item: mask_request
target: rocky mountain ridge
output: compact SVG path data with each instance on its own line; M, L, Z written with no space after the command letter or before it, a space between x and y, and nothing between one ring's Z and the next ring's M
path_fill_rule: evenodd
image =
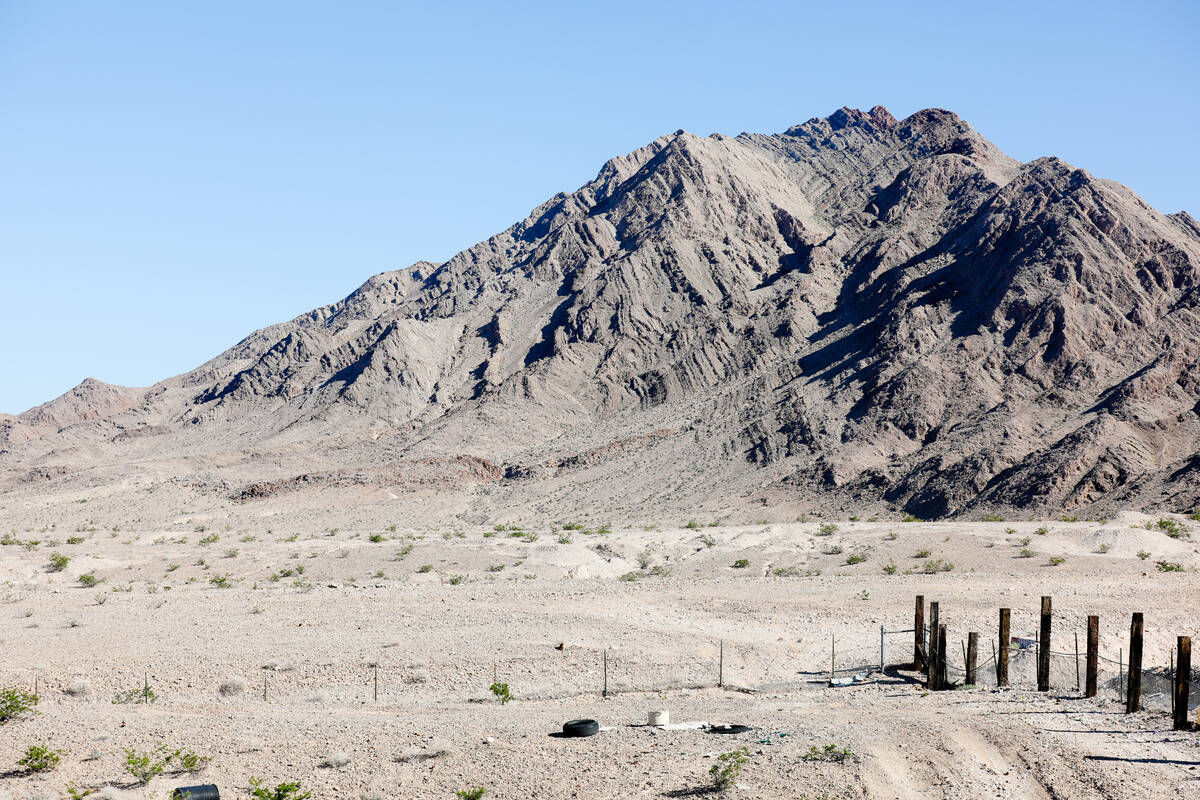
M32 482L146 483L183 478L240 502L254 502L266 486L302 492L358 474L380 486L435 492L442 474L446 488L487 505L536 497L548 514L564 506L637 516L647 510L690 507L889 508L928 518L996 511L1102 513L1121 508L1190 508L1200 503L1200 227L1188 214L1161 215L1126 188L1050 157L1018 164L950 112L928 108L899 121L879 106L866 112L846 108L775 134L701 137L679 131L605 164L592 182L544 203L518 224L446 261L376 275L343 300L252 335L194 371L139 391L89 381L56 401L0 421L0 479L15 493Z

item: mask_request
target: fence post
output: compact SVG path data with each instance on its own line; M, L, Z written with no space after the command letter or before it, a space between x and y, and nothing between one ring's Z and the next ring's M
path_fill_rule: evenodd
M881 624L880 629L880 674L884 674L885 658L885 644L884 640L885 634L885 630L884 625Z
M835 636L831 635L831 658L830 677L829 679L831 686L835 676L835 671L836 641Z
M721 639L719 643L719 664L718 683L718 687L723 687L723 672L724 652L723 639Z
M1008 686L1009 676L1009 671L1010 625L1011 609L1002 607L999 612L999 636L996 666L998 687Z
M977 682L977 658L978 632L969 632L968 637L967 652L966 675L966 683L974 686Z
M1190 637L1184 636L1179 636L1177 642L1177 653L1174 692L1174 730L1190 730L1190 725L1188 720L1190 685L1191 659L1191 646Z
M947 664L946 649L947 632L945 624L940 624L938 630L937 676L937 688L940 690L945 689L947 684Z
M937 684L938 671L937 666L938 661L939 603L932 600L929 604L929 634L926 655L926 670L927 674L926 687L932 691L940 688Z
M603 678L602 697L607 699L608 693L608 662L607 647L603 651Z
M1097 692L1098 651L1099 617L1091 614L1088 618L1087 640L1085 697L1095 697Z
M916 672L925 671L926 667L925 626L925 599L923 595L917 595L915 603L914 624L914 648L913 667Z
M1128 670L1126 709L1126 713L1132 713L1140 710L1141 677L1141 669L1144 627L1143 613L1132 614Z
M1041 617L1039 643L1037 687L1039 692L1049 691L1049 683L1051 648L1051 621L1052 617L1051 602L1051 597L1044 595L1041 599Z

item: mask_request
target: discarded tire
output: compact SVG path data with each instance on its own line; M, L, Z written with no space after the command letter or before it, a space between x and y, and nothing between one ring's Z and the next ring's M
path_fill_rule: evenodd
M747 732L751 729L749 726L738 724L721 724L717 725L713 725L708 728L708 733L723 734L735 734Z
M209 784L205 785L200 785L176 788L171 795L172 800L220 800L219 790L216 785Z
M586 737L596 735L599 731L599 726L597 721L590 719L577 719L566 722L563 726L563 735L567 737Z

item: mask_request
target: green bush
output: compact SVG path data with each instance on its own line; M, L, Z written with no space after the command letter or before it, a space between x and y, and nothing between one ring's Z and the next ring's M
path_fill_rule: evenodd
M1183 572L1184 568L1182 564L1174 562L1169 562L1164 560L1156 563L1157 569L1161 572Z
M51 554L50 559L49 570L53 572L59 572L63 571L69 562L70 558L57 552Z
M853 565L865 562L867 558L864 554L858 553L853 553L846 557L845 563L848 565Z
M456 790L456 796L462 800L480 800L485 795L486 791L485 787L480 786L473 788Z
M494 682L489 688L490 690L503 705L508 703L512 698L508 683Z
M17 763L21 767L28 773L38 773L52 770L59 764L63 751L55 751L40 745L33 745L28 747L24 755Z
M1048 562L1050 566L1058 566L1065 563L1066 558L1059 556L1053 556L1048 558Z
M837 524L833 523L820 523L818 530L817 535L824 536L829 536L837 532L838 528Z
M89 572L80 575L77 580L83 587L88 588L96 587L103 580L98 578L94 574Z
M715 762L710 768L709 773L712 780L714 789L722 792L732 787L736 782L749 759L749 751L747 747L743 746L732 751L718 755Z
M381 534L376 533L372 534L368 537L370 542L375 543L379 543L384 541L385 537Z
M28 712L33 711L38 702L38 695L14 688L0 689L0 726Z
M747 559L737 559L731 566L736 569L740 569L748 567L750 565L750 561Z
M301 792L302 786L299 781L281 783L273 788L264 785L262 780L252 776L249 780L251 796L257 800L305 800L311 797L311 791Z
M140 784L144 785L148 783L155 777L163 773L167 765L167 758L160 747L153 751L142 752L132 748L126 748L124 766L126 771Z
M1151 556L1150 552L1142 550L1138 550L1137 557L1142 560L1146 560Z

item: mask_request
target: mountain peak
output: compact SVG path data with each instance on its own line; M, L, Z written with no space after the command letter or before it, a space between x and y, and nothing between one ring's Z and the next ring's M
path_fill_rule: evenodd
M522 221L442 262L378 274L340 301L254 333L194 372L141 391L90 382L0 428L0 467L21 466L67 450L125 466L150 449L172 470L203 462L205 479L234 490L264 463L288 464L280 485L320 485L314 469L383 483L419 463L420 487L463 494L437 506L467 507L481 497L566 514L584 508L654 516L712 498L778 499L815 510L894 508L924 517L1053 509L1105 516L1120 508L1200 504L1200 467L1189 461L1200 446L1200 348L1179 344L1200 341L1200 230L1189 216L1163 217L1133 196L1053 158L1019 166L950 110L927 108L898 121L881 105L865 111L846 107L777 135L697 136L679 130L605 164L583 188L547 199ZM256 466L224 469L230 453L244 453ZM481 495L462 488L466 476L493 484Z

